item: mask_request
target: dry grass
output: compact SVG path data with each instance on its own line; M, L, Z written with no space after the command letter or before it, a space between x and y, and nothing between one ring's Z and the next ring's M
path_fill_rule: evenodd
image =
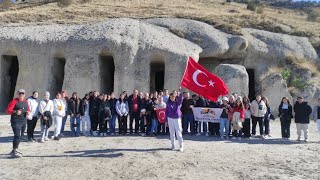
M253 27L261 29L265 29L276 32L277 28L269 25L275 22L285 24L294 28L298 35L320 36L320 22L311 22L307 21L307 14L299 11L280 8L276 9L268 7L263 7L263 15L246 9L246 4L230 3L223 3L223 0L181 0L177 1L167 0L74 0L72 4L61 9L56 2L48 3L33 3L21 4L0 10L0 23L49 24L55 23L62 24L74 24L98 22L108 18L122 17L137 18L172 17L186 18L198 20L214 25L224 31L235 34L241 34L241 27Z
M276 66L275 66L268 68L268 71L266 72L262 75L261 75L260 79L262 80L269 76L269 75L274 74L281 74L281 73L284 69L284 68Z
M286 63L287 63L296 67L299 69L303 69L308 70L312 73L312 77L318 76L320 72L319 73L318 67L319 69L318 65L303 58L299 58L293 55L287 55L286 59Z

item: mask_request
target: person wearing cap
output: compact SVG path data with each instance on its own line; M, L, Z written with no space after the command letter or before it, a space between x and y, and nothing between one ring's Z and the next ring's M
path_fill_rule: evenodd
M54 110L54 108L53 101L49 99L50 97L50 93L45 91L44 100L41 101L39 107L39 111L41 115L40 119L41 123L41 138L39 142L42 143L46 142L44 141L49 141L48 135L49 133L49 129L51 126L53 122L52 114Z
M295 120L296 125L297 129L297 133L298 137L297 141L300 141L302 133L303 130L304 134L304 138L305 142L308 142L308 126L310 122L310 121L309 117L312 112L312 108L308 105L308 102L305 102L303 98L304 97L298 97L296 103L294 104Z
M30 108L28 103L25 99L25 90L21 89L19 90L18 91L18 96L9 103L7 108L6 111L11 117L10 121L11 125L14 135L13 144L13 148L10 154L12 158L18 158L22 157L22 153L17 151L18 148L20 143L22 126L23 127L26 123L26 116L30 114Z
M228 103L229 101L228 97L223 97L222 102L222 104L220 106L221 110L222 108L223 110L220 117L220 135L221 139L224 139L224 132L225 134L227 139L229 139L229 127L230 121L228 117L229 110L230 112L232 108L231 107Z

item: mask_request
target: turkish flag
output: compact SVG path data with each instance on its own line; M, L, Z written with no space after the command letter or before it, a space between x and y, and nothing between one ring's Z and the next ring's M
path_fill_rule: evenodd
M163 109L157 109L156 112L158 120L160 123L165 123L166 121L166 108L161 108Z
M225 83L224 83L222 79L221 79L215 75L209 72L203 67L190 57L189 57L186 69L183 78L180 85L210 100L215 101L217 100L219 96L228 94L228 89Z

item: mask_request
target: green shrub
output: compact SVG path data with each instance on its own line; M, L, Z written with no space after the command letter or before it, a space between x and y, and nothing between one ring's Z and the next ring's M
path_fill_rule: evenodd
M281 73L281 74L283 78L287 83L288 84L289 79L291 75L291 70L286 68L287 69L284 69Z
M263 7L260 6L259 8L258 6L256 10L257 14L263 14L264 10Z
M258 5L253 1L249 1L247 5L247 9L253 11L255 11L256 10Z
M317 19L320 15L320 13L314 10L311 10L307 12L308 15L307 20L313 22L317 21Z

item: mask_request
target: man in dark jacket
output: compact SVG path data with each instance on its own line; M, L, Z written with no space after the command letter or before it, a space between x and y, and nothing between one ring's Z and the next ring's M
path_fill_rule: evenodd
M184 92L183 94L184 98L182 104L181 110L183 118L182 121L182 127L183 131L182 134L187 134L188 132L189 125L190 123L190 128L191 134L195 134L195 129L196 129L194 121L194 117L192 109L192 107L194 107L196 103L197 102L192 99L190 99L190 95L188 92Z
M297 141L300 141L301 135L303 130L304 134L305 142L308 142L308 126L310 122L310 118L309 117L312 112L312 108L311 108L306 101L305 103L303 97L298 97L296 102L294 106L295 118L295 122L297 127L297 131L298 137Z
M138 90L134 90L132 96L131 94L128 98L129 110L130 121L129 125L130 133L131 135L133 132L133 120L135 123L135 132L133 133L138 134L139 132L139 127L140 113L141 103L141 99L138 95Z
M12 100L8 105L6 112L11 115L11 119L10 120L12 129L14 134L13 145L13 149L10 154L12 158L18 158L22 157L22 153L18 152L17 150L19 146L21 135L21 130L24 125L25 125L26 121L26 117L30 112L30 108L26 100L25 99L25 90L21 89L18 92L18 97Z
M144 95L144 99L142 99L140 111L140 116L141 120L140 125L141 134L142 136L146 136L150 127L150 125L149 127L151 121L150 118L150 111L147 110L150 110L151 100L148 93L145 93Z
M89 113L91 124L91 131L97 131L99 123L99 119L98 115L99 111L99 107L100 99L98 97L98 93L99 92L95 91L93 92L93 96L90 97L89 104Z
M198 134L196 135L201 135L201 130L203 130L203 134L207 136L209 135L208 132L208 123L206 122L198 122L197 124L197 128L196 126ZM208 103L206 99L202 96L199 96L196 101L196 103L195 107L208 107ZM197 95L194 96L197 97ZM218 131L219 133L219 130Z

